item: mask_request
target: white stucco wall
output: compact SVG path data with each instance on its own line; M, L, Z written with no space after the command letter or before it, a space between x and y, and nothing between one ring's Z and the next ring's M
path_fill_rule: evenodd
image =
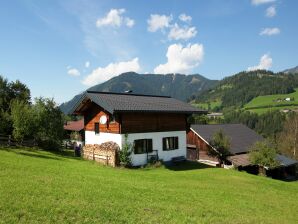
M173 157L182 156L186 157L186 131L172 131L170 132L159 132L141 133L129 134L128 137L128 142L129 142L133 144L134 140L139 139L152 139L153 149L154 150L158 150L158 154L159 158L160 159L164 161L170 161ZM162 140L165 137L175 137L177 136L178 138L178 149L166 151L163 151ZM134 154L133 152L132 157L132 162L134 166L138 166L147 164L147 153L141 154ZM122 140L124 145L124 134Z
M105 142L112 141L116 143L121 147L122 145L122 136L121 134L107 133L102 132L96 135L94 131L85 131L85 144L101 144Z
M170 161L173 157L182 156L186 157L186 131L172 131L170 132L158 132L142 133L138 133L128 134L128 141L133 145L134 140L141 139L152 139L153 146L153 150L158 150L158 155L160 160L166 161ZM85 131L85 144L101 144L108 141L114 141L122 148L125 141L125 134L100 133L96 135L94 131ZM178 149L166 151L163 151L162 140L165 137L175 137L178 136ZM138 166L147 164L147 153L141 154L136 154L132 153L132 162L134 166ZM154 154L156 153L151 153Z

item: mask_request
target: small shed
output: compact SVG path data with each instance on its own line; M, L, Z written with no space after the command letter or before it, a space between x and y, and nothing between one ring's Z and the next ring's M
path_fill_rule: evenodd
M298 163L298 161L295 160L280 154L276 154L276 159L279 163L279 166L275 167L276 168L271 169L267 167L264 167L266 171L266 175L275 179L292 179L295 177L296 173L296 166ZM233 165L238 167L240 170L244 170L250 173L258 174L258 166L253 166L249 160L249 154L245 154L236 155L228 157L228 159Z

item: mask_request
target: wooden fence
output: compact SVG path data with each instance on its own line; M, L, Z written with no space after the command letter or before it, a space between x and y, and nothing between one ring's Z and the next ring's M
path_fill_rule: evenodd
M25 139L22 141L17 141L10 135L0 135L0 145L3 146L21 146L32 147L37 146L37 144L35 140L33 139Z

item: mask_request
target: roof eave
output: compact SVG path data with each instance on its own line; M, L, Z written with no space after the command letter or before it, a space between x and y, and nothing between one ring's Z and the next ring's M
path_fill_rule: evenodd
M115 110L112 112L119 113L132 113L136 112L143 113L166 113L181 114L185 114L189 115L194 114L205 114L205 112L203 111L180 111L164 110Z

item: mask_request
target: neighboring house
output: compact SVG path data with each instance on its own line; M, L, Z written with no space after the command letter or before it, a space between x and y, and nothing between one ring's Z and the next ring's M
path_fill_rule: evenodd
M230 137L230 143L231 145L229 150L231 154L227 159L227 164L236 167L240 170L244 170L251 173L258 174L259 170L259 166L252 165L249 159L249 155L248 153L251 147L258 141L262 141L263 137L257 134L256 132L242 124L216 124L214 125L191 125L190 129L187 134L187 158L192 160L196 160L200 162L206 163L210 165L219 165L219 161L215 158L208 155L208 150L215 150L210 146L210 141L215 133L220 130L222 130L226 136ZM283 155L277 154L276 159L280 164L277 168L271 169L264 167L266 171L266 175L272 177L272 178L283 179L295 176L295 167L298 162L294 160Z
M195 160L212 165L218 165L219 161L215 158L208 155L208 150L211 149L210 142L214 134L220 130L222 130L230 139L231 146L229 151L230 151L232 155L242 154L248 152L250 147L255 144L255 142L263 140L262 136L258 135L256 132L242 124L213 124L211 125L191 125L190 129L187 134L188 154L189 159Z
M64 130L68 132L76 131L78 132L82 132L80 131L84 130L84 121L82 118L81 120L75 121L68 121L64 126Z
M79 144L83 145L84 141L84 135L85 137L84 128L84 119L80 119L82 120L74 121L68 121L64 126L64 128L66 135L65 137L68 139L72 140L72 143L76 142L78 146ZM81 137L81 140L77 140L71 139L70 138L72 132L78 132Z
M291 101L291 98L285 98L285 101Z
M110 141L117 143L121 149L125 141L125 135L128 134L128 141L133 145L132 162L134 166L144 165L148 162L149 158L155 157L164 161L168 161L175 157L186 156L186 131L189 127L187 122L187 118L194 113L202 114L207 112L198 109L188 104L172 98L164 96L141 95L128 93L114 93L87 91L75 106L71 112L75 114L84 116L85 144L99 144Z
M213 118L213 119L222 117L223 115L223 113L217 113L219 112L215 113L211 113L207 114L208 119L209 118Z

